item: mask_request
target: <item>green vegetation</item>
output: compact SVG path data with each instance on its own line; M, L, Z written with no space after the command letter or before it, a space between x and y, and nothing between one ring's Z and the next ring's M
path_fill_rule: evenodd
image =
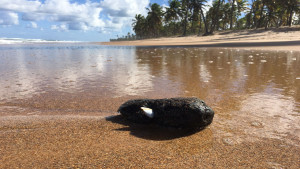
M158 3L150 4L149 5L147 16L143 16L140 14L136 14L132 24L135 35L130 35L130 33L124 37L116 39L111 39L111 41L120 40L131 40L153 38L171 36L204 35L203 36L214 34L214 31L229 30L251 29L276 27L298 25L300 24L300 0L221 0L214 0L212 6L207 6L207 0L169 0L169 6L164 9Z

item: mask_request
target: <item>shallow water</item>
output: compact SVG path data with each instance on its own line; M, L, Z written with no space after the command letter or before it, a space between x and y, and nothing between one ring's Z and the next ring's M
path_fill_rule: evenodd
M103 46L88 44L42 44L38 45L6 45L0 47L0 81L1 85L0 92L0 112L2 116L11 115L74 114L104 114L108 115L115 112L120 104L129 98L159 98L166 97L195 96L202 99L216 111L215 126L221 128L215 131L226 136L229 127L244 131L248 137L254 134L261 137L281 138L291 134L299 139L300 85L300 54L296 52L281 52L244 50L222 49L188 48L177 47L169 48L150 48ZM237 140L246 138L234 138Z

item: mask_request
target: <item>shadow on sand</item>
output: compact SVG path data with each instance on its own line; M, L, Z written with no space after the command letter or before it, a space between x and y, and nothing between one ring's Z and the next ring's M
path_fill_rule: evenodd
M141 124L133 123L127 120L120 115L115 116L107 117L106 120L111 122L114 123L120 124L126 126L115 130L120 131L130 131L130 134L137 137L149 140L158 140L156 141L165 140L169 140L192 135L204 129L205 128L197 129L182 129L167 127L157 125L153 124Z

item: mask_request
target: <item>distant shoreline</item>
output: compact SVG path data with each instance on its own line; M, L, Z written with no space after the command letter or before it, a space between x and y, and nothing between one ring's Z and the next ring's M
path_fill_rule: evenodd
M100 42L96 44L106 45L127 46L180 46L201 47L210 48L208 47L229 48L256 49L263 50L281 50L296 51L300 51L300 26L295 26L293 27L274 28L267 30L262 29L252 30L246 30L228 31L218 32L214 35L210 36L200 36L172 37L165 37L153 39L149 39L130 41Z

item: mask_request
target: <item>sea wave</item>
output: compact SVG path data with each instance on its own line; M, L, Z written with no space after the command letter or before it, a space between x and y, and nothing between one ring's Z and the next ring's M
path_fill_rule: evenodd
M35 39L31 39L15 38L0 38L0 44L22 44L39 43L78 43L82 41L63 41L51 40Z

